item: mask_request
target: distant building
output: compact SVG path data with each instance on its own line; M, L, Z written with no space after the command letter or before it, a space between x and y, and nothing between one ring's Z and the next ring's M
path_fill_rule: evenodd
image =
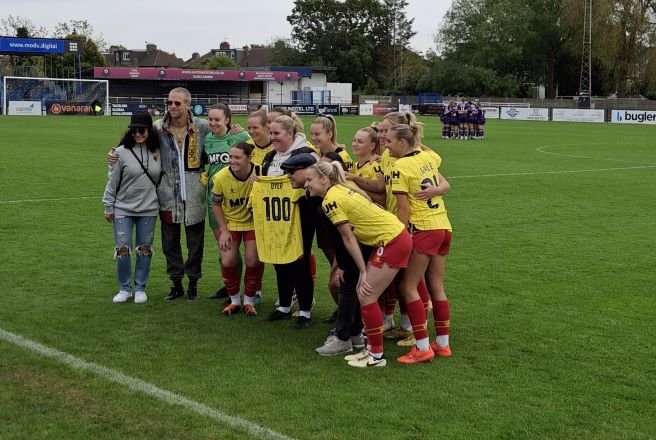
M156 44L146 44L146 49L127 49L123 47L112 45L108 53L104 53L107 66L128 67L182 67L184 62L181 58L177 58L174 54L158 49Z

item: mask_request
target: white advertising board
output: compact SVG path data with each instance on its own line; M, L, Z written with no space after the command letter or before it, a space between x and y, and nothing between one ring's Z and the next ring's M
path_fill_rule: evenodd
M373 104L360 104L359 110L359 114L361 115L365 115L369 116L373 115Z
M533 108L511 107L501 107L500 112L500 118L507 120L519 120L542 121L549 121L549 112L547 108Z
M554 108L552 114L552 120L559 122L582 122L601 123L605 122L604 109L568 109Z
M499 109L499 107L480 107L485 111L485 115L486 119L499 119L500 114Z
M652 125L656 124L656 111L649 111L627 110L612 110L611 119L611 123L632 124L641 124Z
M42 107L40 101L8 101L8 115L29 115L42 116Z

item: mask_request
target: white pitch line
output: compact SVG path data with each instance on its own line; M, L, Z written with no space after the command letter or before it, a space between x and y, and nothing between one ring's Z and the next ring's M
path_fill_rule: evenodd
M501 177L526 176L552 174L569 174L573 173L596 172L609 171L632 170L656 168L656 165L649 165L647 166L623 167L613 168L591 169L568 170L550 171L529 172L507 173L477 175L447 176L448 180L455 179L481 178L492 177Z
M50 198L30 199L26 199L8 200L0 201L0 204L10 204L23 203L46 202L56 201L77 200L92 199L96 199L100 200L102 196L98 195L99 196L81 196L77 197L55 198Z
M110 381L117 383L135 391L154 397L171 405L180 406L196 414L207 417L230 427L261 439L288 440L294 440L292 438L239 417L231 416L206 405L158 387L142 380L125 375L117 371L92 362L88 362L71 355L46 346L16 334L0 329L0 340L4 340L42 356L56 360L72 368L92 373Z
M639 164L648 165L652 165L652 163L641 162L639 161L618 159L602 158L595 157L589 156L579 156L561 153L558 153L549 151L545 151L545 149L555 147L583 146L589 146L587 145L597 146L600 144L596 143L591 143L585 144L560 144L546 145L536 148L536 152L537 151L544 154L548 154L552 155L565 157L598 160L618 162Z

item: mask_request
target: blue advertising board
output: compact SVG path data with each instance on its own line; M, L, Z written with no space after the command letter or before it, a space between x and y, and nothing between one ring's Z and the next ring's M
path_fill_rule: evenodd
M11 54L62 54L66 52L78 52L78 42L69 40L57 39L33 38L0 37L0 53Z

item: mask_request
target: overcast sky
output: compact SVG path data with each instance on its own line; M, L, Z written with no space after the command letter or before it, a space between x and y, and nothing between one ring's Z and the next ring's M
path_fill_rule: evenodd
M290 37L291 27L286 19L293 7L293 0L263 0L195 1L161 0L146 1L134 0L114 0L107 2L88 0L0 0L3 19L9 16L29 18L36 27L44 26L50 36L57 23L72 20L86 20L93 26L95 36L101 35L108 45L115 44L124 46L130 49L144 49L146 42L157 44L158 48L173 53L187 61L195 51L203 54L219 46L220 41L228 41L234 49L249 44L266 44L279 37ZM433 38L443 17L451 4L451 0L410 0L406 9L407 17L416 19L413 27L417 34L411 41L412 48L423 53L434 48Z

